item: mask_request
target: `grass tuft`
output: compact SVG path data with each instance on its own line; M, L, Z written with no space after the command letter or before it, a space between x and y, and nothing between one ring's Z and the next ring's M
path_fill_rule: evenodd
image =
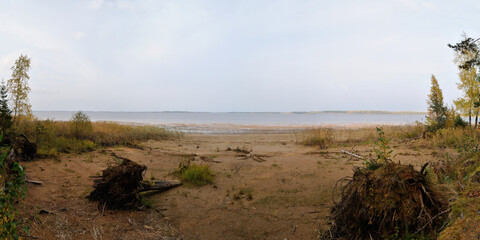
M199 187L214 183L214 174L210 169L208 165L202 165L192 164L189 160L181 161L178 168L174 173L184 184L189 185L195 186Z

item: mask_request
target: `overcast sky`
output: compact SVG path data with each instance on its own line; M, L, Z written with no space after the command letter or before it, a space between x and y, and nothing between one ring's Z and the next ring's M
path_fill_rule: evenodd
M437 77L447 103L462 95L456 87L457 69L453 62L453 52L446 44L460 41L462 31L473 37L480 37L479 24L480 1L418 1L412 0L380 1L283 1L279 0L203 1L146 1L110 0L80 1L46 1L0 0L0 75L7 80L11 75L11 67L20 54L26 54L32 59L30 100L34 110L159 111L281 111L357 110L425 111L431 73Z

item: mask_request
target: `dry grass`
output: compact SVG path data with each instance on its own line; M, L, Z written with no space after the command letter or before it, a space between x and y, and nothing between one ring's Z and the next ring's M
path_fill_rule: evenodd
M376 127L365 127L363 128L357 128L353 129L347 128L338 128L334 129L326 128L309 128L296 134L297 142L308 146L318 146L321 148L326 148L334 144L345 145L369 144L377 138ZM417 139L423 136L424 131L424 126L420 124L415 125L393 126L381 126L387 138L400 141L410 139Z
M299 142L304 145L309 146L317 146L323 149L328 147L333 143L334 139L334 133L333 129L323 128L309 128L297 134L297 142Z
M472 147L474 145L479 143L480 137L480 132L467 128L456 128L454 129L441 129L432 134L429 134L425 140L426 142L430 143L430 148L458 148L466 145L466 147ZM467 146L471 144L472 146Z
M133 146L137 146L138 142L150 140L164 140L177 139L182 137L182 132L170 131L164 128L153 126L138 126L126 125L109 122L92 122L91 127L85 128L89 130L79 134L78 131L74 131L75 125L72 121L59 121L45 120L47 121L23 120L18 127L20 132L24 133L31 141L35 141L38 146L38 153L40 157L58 157L58 153L80 153L90 151L96 148L118 145Z

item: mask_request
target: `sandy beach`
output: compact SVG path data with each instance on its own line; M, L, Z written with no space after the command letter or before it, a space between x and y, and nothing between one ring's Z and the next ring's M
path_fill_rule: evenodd
M19 205L20 216L31 216L30 234L41 239L181 239L248 239L317 239L322 230L328 228L331 222L328 217L333 202L332 192L338 179L351 175L354 167L362 164L360 160L340 152L346 150L365 156L371 154L372 144L338 144L326 149L300 145L296 133L276 133L263 131L257 133L239 134L187 134L180 140L143 142L138 148L117 147L103 149L79 155L70 154L62 155L59 160L50 159L25 163L28 178L44 182L39 186L30 184L26 200ZM152 208L142 211L118 211L99 208L96 203L87 201L86 197L92 189L92 176L97 175L110 164L116 162L111 152L149 167L144 178L175 179L171 174L182 159L190 157L197 164L208 164L215 174L215 183L200 188L184 186L146 197ZM410 141L392 143L396 161L413 164L418 169L422 164L435 158L429 150L416 148ZM251 150L251 154L247 155L228 150L238 148ZM341 134L351 134L356 129L347 129Z

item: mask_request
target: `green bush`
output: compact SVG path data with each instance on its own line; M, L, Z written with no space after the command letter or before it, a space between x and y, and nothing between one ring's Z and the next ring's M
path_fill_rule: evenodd
M19 232L17 228L18 223L16 218L17 212L15 205L21 199L25 198L26 189L26 184L24 180L24 171L17 161L8 164L7 159L8 147L1 147L0 150L0 222L0 239L19 239ZM0 143L3 136L0 134Z
M72 116L71 123L71 128L72 134L75 138L80 139L84 139L89 138L92 136L93 130L92 124L89 117L84 113L80 111L76 113Z
M455 120L454 121L454 126L455 128L459 127L464 128L469 125L469 123L465 121L460 117L462 116L456 116Z
M214 175L210 169L208 165L201 165L191 164L189 160L187 159L180 162L178 169L173 174L180 178L182 182L188 185L198 186L198 187L210 184L213 184L214 180Z

